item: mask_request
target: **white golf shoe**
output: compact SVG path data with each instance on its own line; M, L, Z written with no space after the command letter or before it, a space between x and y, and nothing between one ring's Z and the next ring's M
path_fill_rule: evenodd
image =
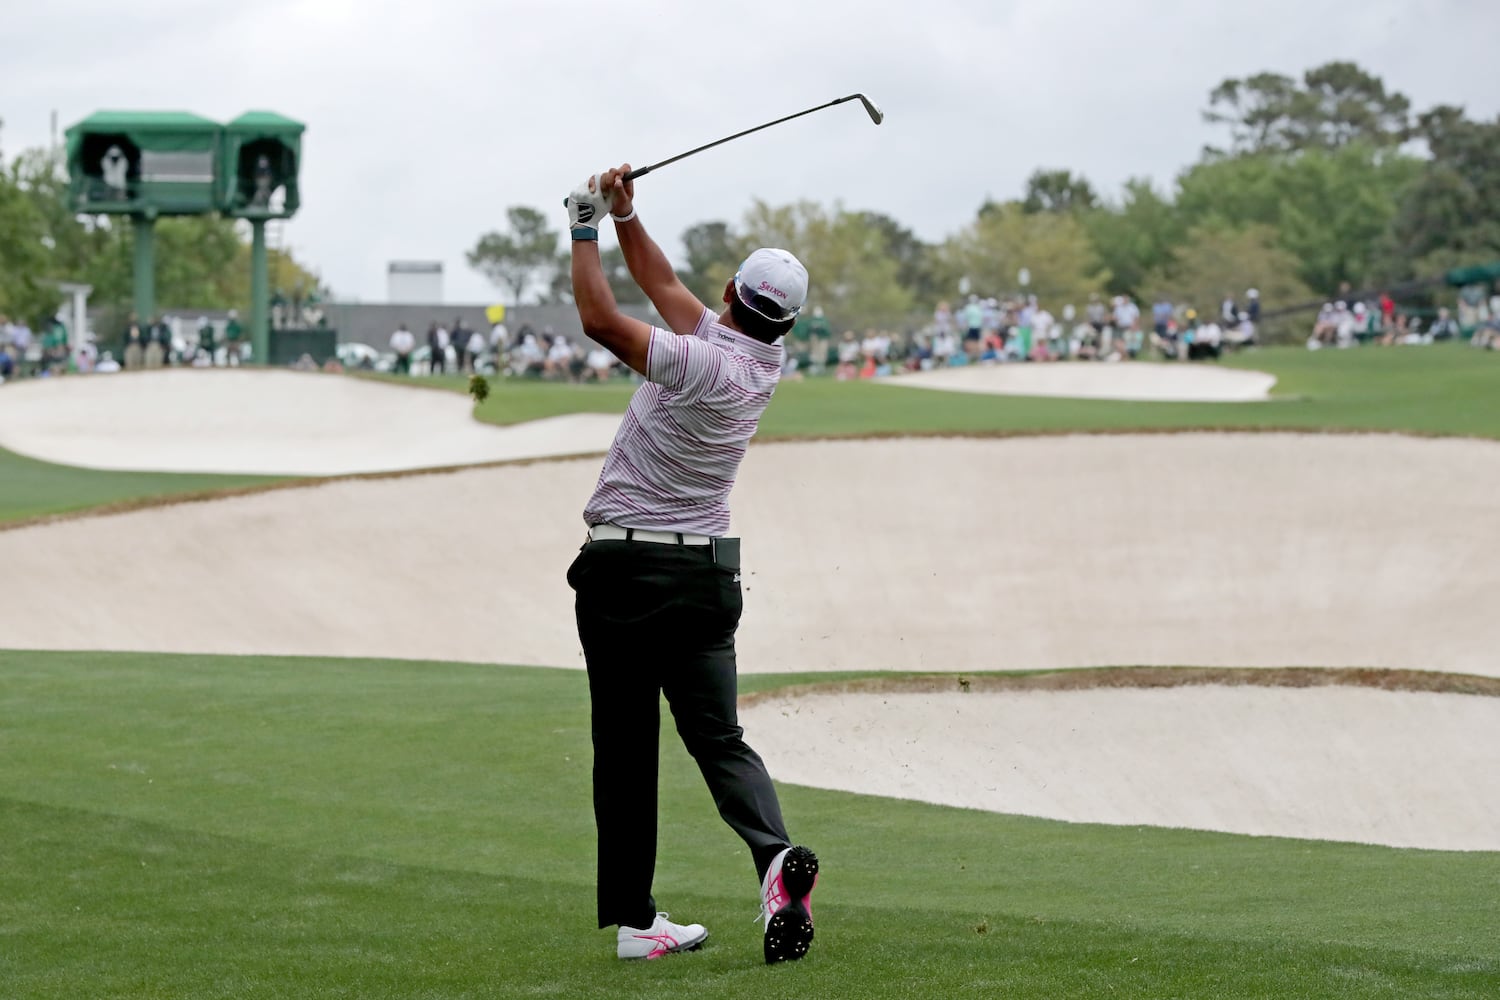
M651 926L647 928L633 928L620 925L617 934L617 954L620 959L655 959L671 953L694 950L700 947L708 936L705 928L698 924L679 925L670 921L666 912L658 912Z
M766 964L797 960L805 956L814 937L814 930L810 907L810 894L816 883L819 867L817 856L807 847L796 846L784 850L773 859L762 882L762 915L765 921L764 954Z

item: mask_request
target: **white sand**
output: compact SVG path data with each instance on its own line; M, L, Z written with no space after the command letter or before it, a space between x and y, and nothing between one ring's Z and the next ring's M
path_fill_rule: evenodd
M1328 687L1308 689L1204 686L1149 690L787 696L743 708L740 721L778 779L820 787L1072 821L1173 827L1450 850L1500 851L1500 698Z
M89 468L181 472L326 475L428 468L555 455L600 453L607 450L619 421L618 415L576 414L501 428L474 421L469 398L460 394L338 376L271 370L166 370L157 372L30 381L7 387L0 395L0 446L38 459Z
M751 448L735 498L736 530L745 537L746 612L739 644L742 670L979 670L1117 665L1405 667L1500 675L1500 517L1500 446L1483 442L1371 436L1205 435L790 443ZM598 475L599 458L294 489L0 532L0 564L15 581L0 609L0 634L11 647L390 656L573 666L580 660L564 572L584 536L579 512Z
M972 393L1142 401L1213 402L1250 402L1267 400L1277 378L1266 373L1223 368L1200 364L1131 362L1125 363L1013 363L1001 365L973 365L885 378L880 380L884 384Z

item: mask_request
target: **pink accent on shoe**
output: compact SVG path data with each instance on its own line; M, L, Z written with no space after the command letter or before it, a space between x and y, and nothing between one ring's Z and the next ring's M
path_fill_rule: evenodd
M644 957L648 960L659 958L670 953L678 944L677 940L669 934L654 935L642 934L633 934L632 937L639 940L655 941L657 946Z

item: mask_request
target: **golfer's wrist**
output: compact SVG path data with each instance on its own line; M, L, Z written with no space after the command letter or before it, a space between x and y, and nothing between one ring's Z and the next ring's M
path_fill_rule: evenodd
M611 217L616 224L628 222L637 219L637 214L632 204L626 213L620 214L612 212Z
M573 225L570 231L571 239L575 242L585 241L592 242L598 242L598 232L597 228L581 225Z

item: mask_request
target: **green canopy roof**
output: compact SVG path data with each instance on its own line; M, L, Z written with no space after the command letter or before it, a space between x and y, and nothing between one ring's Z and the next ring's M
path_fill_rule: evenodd
M1445 276L1446 282L1453 286L1462 286L1472 284L1481 284L1500 280L1500 261L1495 261L1488 264L1471 266L1448 271Z
M294 131L300 133L306 129L304 124L274 112L266 111L249 111L231 120L228 124L228 128L245 131L261 131L271 133L277 133Z
M218 123L194 113L177 111L99 111L87 117L67 130L69 134L79 131L108 131L131 132L167 131L178 132L189 131L212 132L220 128Z
M187 112L141 111L100 111L91 115L69 128L66 133L70 160L79 154L86 134L123 134L141 148L167 151L176 150L195 150L212 151L217 147L221 126L212 120Z

